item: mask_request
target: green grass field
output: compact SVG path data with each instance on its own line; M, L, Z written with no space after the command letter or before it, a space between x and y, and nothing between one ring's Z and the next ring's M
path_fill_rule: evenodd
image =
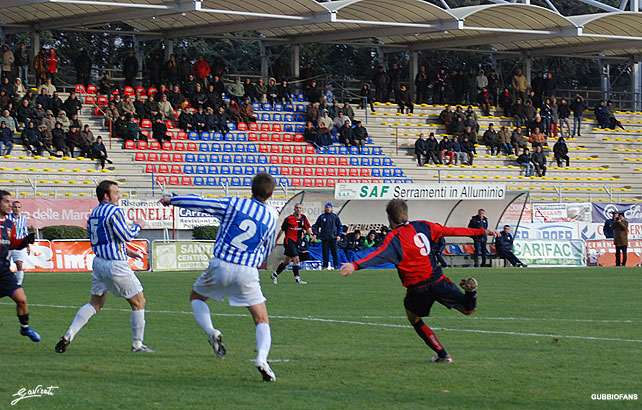
M130 354L131 335L129 306L126 301L109 296L104 310L92 318L63 355L54 352L54 346L90 293L89 274L27 274L25 286L31 307L31 324L44 338L37 344L19 335L14 303L8 298L0 300L1 357L0 408L229 409L348 409L392 408L497 409L642 408L642 332L641 305L642 273L639 268L529 269L448 269L445 274L457 282L461 277L475 275L480 284L477 314L467 317L436 304L427 321L454 359L452 364L434 364L427 361L433 354L406 321L402 302L404 291L395 272L366 270L345 279L336 272L303 272L307 285L295 285L290 272L283 272L276 287L269 280L267 271L261 274L271 320L273 340L270 358L278 379L275 384L263 383L253 364L255 353L254 325L246 309L211 302L214 325L222 330L228 354L222 361L215 356L192 315L187 297L197 273L146 273L139 275L145 288L147 307L145 343L157 350L156 354ZM53 396L25 399L11 407L12 395L21 389L39 386L58 386ZM596 401L590 395L606 393L638 394L638 401Z

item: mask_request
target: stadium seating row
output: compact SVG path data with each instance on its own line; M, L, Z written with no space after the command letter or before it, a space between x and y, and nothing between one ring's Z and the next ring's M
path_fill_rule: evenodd
M184 175L180 177L178 176L161 176L156 177L156 182L163 185L181 185L212 186L243 186L247 187L251 186L252 177L193 177ZM292 178L282 177L278 179L278 183L285 186L304 187L313 187L324 188L333 187L338 183L411 183L411 179L387 179L383 180L375 179L340 179L336 180L331 178L326 179L318 178Z
M323 168L278 166L226 165L187 165L147 164L145 169L146 173L175 174L245 175L252 176L259 172L267 172L274 176L279 175L333 177L375 177L398 178L405 177L404 172L399 168L354 168L350 167L338 168Z
M155 153L146 154L141 152L137 152L135 158L136 161L145 162L161 162L165 163L176 162L221 163L236 163L240 164L269 163L288 165L292 164L299 165L333 166L390 167L394 166L390 158L384 157L350 157L341 157L337 158L333 157L310 156L296 155L272 155L268 156L263 154L256 155L252 153L243 155L239 154L202 154L162 153L159 155Z

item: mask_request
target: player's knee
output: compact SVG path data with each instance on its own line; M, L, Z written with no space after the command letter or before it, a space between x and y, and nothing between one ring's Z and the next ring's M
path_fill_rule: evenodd
M206 301L208 298L200 294L193 290L190 293L190 302L194 300L199 300Z

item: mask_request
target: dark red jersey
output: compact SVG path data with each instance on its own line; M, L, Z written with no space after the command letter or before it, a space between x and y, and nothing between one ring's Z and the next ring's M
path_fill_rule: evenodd
M302 214L298 219L293 215L288 216L284 221L280 229L285 232L285 237L290 240L298 243L299 239L301 238L302 232L312 228L306 216Z
M8 258L9 250L22 248L24 240L16 238L16 230L13 222L6 217L0 220L0 273L9 272L9 266L10 266Z
M451 236L475 236L485 234L485 229L446 227L438 224L425 221L412 221L398 226L389 233L380 247L375 251L364 258L353 263L356 269L379 265L387 262L396 265L403 286L407 287L422 282L433 282L439 280L443 275L441 268L434 255L433 250L438 248L436 243L440 237Z

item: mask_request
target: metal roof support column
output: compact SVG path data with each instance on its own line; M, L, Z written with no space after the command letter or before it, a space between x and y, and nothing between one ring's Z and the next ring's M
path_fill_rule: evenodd
M409 89L412 96L416 96L415 82L414 82L418 72L418 51L407 51L410 56L409 75L410 76L409 81ZM416 100L415 103L419 103Z
M642 61L631 61L631 85L633 108L636 111L640 111L642 108L642 69L641 71Z
M32 57L34 57L39 53L40 49L40 34L39 32L34 30L30 32L31 40L31 45Z
M629 3L630 11L636 12L639 11L639 0L629 0Z
M291 53L290 54L290 71L292 80L298 80L300 76L300 44L290 46ZM300 89L301 84L296 83L296 87Z
M524 64L525 66L523 70L523 73L526 77L527 85L527 89L529 89L531 84L532 74L531 76L532 66L532 57L528 55L527 55L524 60Z
M602 98L607 101L610 97L610 66L607 61L601 59L600 61L599 59L601 78L600 82L601 84Z
M174 52L174 39L170 39L164 38L163 41L165 45L165 56L164 61L170 60L169 59L170 55L175 53Z
M5 43L6 45L6 36L5 31L3 27L0 27L0 44L4 45Z
M261 65L261 77L264 81L267 84L269 72L269 58L267 54L267 48L263 40L259 40L260 53Z
M387 68L384 64L385 60L383 49L381 47L377 47L376 50L377 54L377 58L378 66L383 66L386 70L387 73Z
M135 58L139 61L138 62L139 70L135 77L141 77L142 75L142 69L144 62L143 47L141 47L139 40L137 35L133 35L132 38L134 53ZM137 81L134 81L135 84L137 84ZM154 87L157 84L153 84Z

